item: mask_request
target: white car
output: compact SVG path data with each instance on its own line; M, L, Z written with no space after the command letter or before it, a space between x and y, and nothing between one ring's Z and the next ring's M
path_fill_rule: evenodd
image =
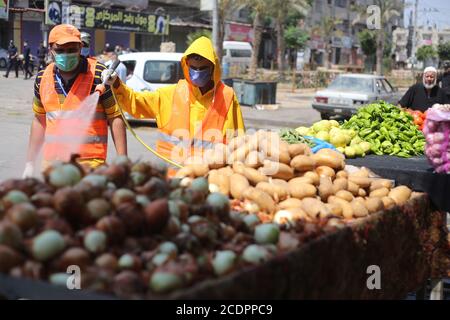
M154 91L158 88L177 83L180 79L184 78L180 62L183 55L182 53L154 52L139 52L120 55L119 59L127 68L127 78L126 85L136 91ZM132 120L137 120L127 114L127 119Z

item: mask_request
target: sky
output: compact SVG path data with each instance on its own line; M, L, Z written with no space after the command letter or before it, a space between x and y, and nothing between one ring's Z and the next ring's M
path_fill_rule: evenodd
M418 22L419 26L421 25L425 25L433 26L435 23L439 29L450 28L450 20L448 16L450 12L450 0L419 0L419 9ZM410 14L414 7L415 0L407 0L407 7L405 10L405 23L407 27L409 24L409 18Z

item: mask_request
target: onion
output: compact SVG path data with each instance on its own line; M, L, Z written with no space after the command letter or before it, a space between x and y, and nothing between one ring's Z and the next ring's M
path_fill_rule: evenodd
M279 236L280 231L278 226L277 225L268 223L269 224L262 224L255 227L254 237L257 244L275 244L278 242Z
M60 188L55 194L54 197L54 206L61 216L62 216L72 223L77 223L83 219L82 213L85 211L84 205L84 201L82 196L79 192L74 189L70 187Z
M96 230L92 230L87 233L84 238L84 245L87 250L93 253L98 253L103 251L106 249L107 241L107 237L105 233L101 231Z
M127 156L123 155L119 155L111 162L115 165L117 165L126 166L131 164L131 161Z
M133 203L122 203L117 209L117 216L121 221L125 229L127 234L132 235L140 235L145 228L145 216L142 209L139 204Z
M208 205L210 205L211 208L214 214L217 214L220 218L222 220L226 219L224 218L229 218L229 213L230 205L228 197L219 192L217 193L213 193L209 194L206 201Z
M126 202L128 202L132 203L135 201L136 197L135 193L133 191L126 189L119 189L115 191L112 199L112 203L117 207L122 204Z
M257 215L253 214L249 214L244 216L243 220L246 225L248 229L252 230L255 226L261 223L261 221Z
M156 266L160 266L167 262L168 261L170 257L169 254L165 253L157 253L152 259L152 264Z
M102 175L95 174L91 174L84 177L81 181L82 182L87 183L95 187L106 188L108 182L106 177Z
M147 179L146 175L140 172L132 172L130 175L130 177L133 182L134 186L139 186L143 184L146 180Z
M25 232L30 229L36 225L38 221L38 217L36 212L36 208L30 203L20 203L15 205L9 209L7 214L9 219L14 223L19 226L20 229Z
M40 192L35 194L31 197L31 201L37 208L46 207L51 207L53 204L53 195L49 193L42 193Z
M113 290L115 295L121 298L126 299L134 299L139 298L139 294L145 293L145 285L142 280L141 276L137 273L129 270L124 270L114 277L113 286Z
M39 261L44 261L48 260L52 258L58 254L63 251L66 245L65 241L62 235L58 232L54 230L48 230L43 232L33 239L32 248L32 252L35 259Z
M147 196L143 195L137 195L136 198L136 202L140 204L143 208L144 207L150 203L150 201Z
M201 192L205 194L207 194L209 190L208 180L207 179L203 177L199 177L199 178L194 179L191 184L190 188L196 191Z
M148 232L152 233L156 232L160 232L166 225L170 217L168 205L168 201L165 199L159 199L152 202L144 208L145 214L146 228Z
M28 197L24 192L17 190L12 190L7 193L3 198L3 202L6 208L8 208L16 204L22 203L29 202L29 198Z
M77 247L73 247L75 248L70 248L64 252L60 259L59 258L58 268L61 270L67 270L68 267L72 265L76 265L82 269L84 269L88 266L90 262L90 258L89 254L85 249Z
M160 293L164 293L169 292L182 287L183 283L181 276L168 272L158 271L153 273L150 282L150 288L155 292Z
M76 184L81 180L82 176L80 171L77 167L72 164L65 164L58 166L52 170L49 175L49 183L53 186L57 188L72 186Z
M111 206L110 206L109 202L102 198L95 198L97 199L90 200L87 204L87 211L90 217L96 221L109 214L111 210Z
M224 250L226 251L217 251L214 258L212 262L213 270L214 268L214 273L219 276L226 274L233 270L236 260L237 256L234 252L229 250Z
M253 264L259 264L269 260L270 256L268 250L265 248L261 246L252 244L246 247L242 255L243 260L246 262Z
M71 274L60 272L62 273L55 273L49 276L49 282L54 285L67 287L67 280L69 279L70 275Z
M126 269L131 269L137 271L139 271L141 267L141 262L137 256L130 254L125 254L121 256L118 262L118 264L119 268L123 270Z
M160 253L163 253L171 255L175 255L178 253L178 249L176 245L172 242L164 242L159 245L159 249L158 249Z
M11 248L7 246L0 244L0 273L7 273L13 268L21 264L23 260L20 254Z
M8 221L4 221L0 222L0 245L3 245L8 246L15 249L20 249L22 246L22 242L23 238L22 233L19 227L16 225Z
M108 269L114 271L118 269L118 261L116 257L113 254L107 253L100 255L95 261L95 264L99 267L103 269Z

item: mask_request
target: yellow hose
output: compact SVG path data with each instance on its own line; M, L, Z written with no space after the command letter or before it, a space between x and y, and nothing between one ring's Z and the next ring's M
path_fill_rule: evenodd
M137 134L131 126L126 118L121 106L120 105L112 88L111 86L111 91L116 102L118 106L122 117L128 129L136 139L138 141L147 149L155 155L164 161L178 168L183 168L183 166L165 157L146 144Z

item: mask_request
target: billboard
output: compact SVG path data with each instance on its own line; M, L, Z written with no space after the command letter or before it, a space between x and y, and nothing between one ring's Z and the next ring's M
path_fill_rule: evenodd
M0 0L0 19L8 20L9 2L9 0Z
M140 32L145 33L152 33L158 35L169 35L169 15L160 15L103 8L78 5L69 5L67 11L67 21L60 17L65 16L62 11L62 7L57 5L61 2L47 0L49 4L46 11L46 23L51 25L61 23L69 23L79 28L84 28L101 29L115 31Z

